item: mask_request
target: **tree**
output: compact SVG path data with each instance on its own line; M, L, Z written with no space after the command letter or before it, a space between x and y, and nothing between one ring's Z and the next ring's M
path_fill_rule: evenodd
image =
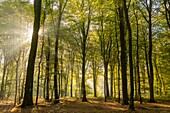
M141 90L140 86L141 87L140 83L141 85L140 80L140 76L139 63L139 22L138 18L137 11L134 6L134 2L133 4L133 11L135 16L136 24L136 39L137 37L136 42L136 61L137 59L136 64L137 70L138 84L138 93L140 100L141 105L142 103Z
M87 102L86 93L85 78L85 70L86 66L85 68L86 62L86 47L87 39L89 31L91 19L91 11L90 0L88 0L88 10L87 21L87 25L86 27L86 22L84 19L81 23L80 33L82 34L81 46L82 54L82 96L83 94L82 100L83 102ZM84 9L84 0L82 0L82 9Z
M165 12L165 17L169 28L170 30L170 1L168 0L163 0L164 4Z
M120 38L121 54L121 65L122 81L123 84L122 85L123 100L123 104L128 105L126 104L130 104L128 102L128 98L127 85L127 65L126 46L125 36L124 27L124 16L123 5L123 1L120 1L119 12L119 20L120 34Z
M40 26L40 22L41 10L41 6L42 0L34 0L34 15L35 13L34 21L33 32L31 46L29 57L27 69L26 80L25 88L24 99L22 104L21 107L29 106L33 105L33 83L34 67L36 54L37 48L38 38L38 34Z
M58 86L57 76L59 72L58 61L58 51L59 45L60 31L62 16L66 5L68 0L64 1L65 0L59 0L58 13L57 25L55 25L55 22L54 24L54 20L53 18L53 23L55 26L54 27L54 33L56 38L55 45L55 49L54 64L54 95L55 93L54 97L55 96L54 102L55 104L59 103L59 99Z
M147 18L143 12L141 11L143 10L140 10L144 18L148 24L149 32L149 37L148 35L149 39L149 53L148 51L149 63L148 61L149 65L149 79L150 93L150 102L155 102L154 97L154 74L153 70L152 57L152 45L153 47L152 40L152 0L145 0L147 1L143 1L141 2L147 10L148 16L148 20Z
M130 104L129 108L132 110L134 110L134 90L133 75L133 68L132 53L132 32L130 23L129 19L128 8L126 4L126 0L123 0L123 4L125 15L126 25L128 30L128 34L129 46L129 61L130 75L130 84L131 88L130 95Z

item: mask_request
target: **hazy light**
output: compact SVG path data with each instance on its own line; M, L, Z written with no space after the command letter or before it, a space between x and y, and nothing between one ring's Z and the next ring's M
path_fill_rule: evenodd
M30 0L31 4L35 3L34 2L34 0Z

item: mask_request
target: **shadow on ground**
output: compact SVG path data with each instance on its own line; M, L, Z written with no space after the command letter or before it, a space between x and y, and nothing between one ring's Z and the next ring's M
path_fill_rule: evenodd
M124 105L124 106L119 103L110 101L106 102L101 101L103 100L93 99L89 99L89 102L81 102L81 100L71 99L63 99L59 104L55 105L54 105L51 103L47 102L43 102L41 101L38 105L38 106L27 107L25 108L15 107L9 111L9 110L0 111L0 112L5 113L9 112L10 113L170 113L170 104L168 103L160 103L162 102L154 103L148 103L138 104L140 103L136 101L135 104L135 111L132 111L128 110L128 105ZM1 106L0 108L7 108L7 106ZM8 104L8 108L10 107Z

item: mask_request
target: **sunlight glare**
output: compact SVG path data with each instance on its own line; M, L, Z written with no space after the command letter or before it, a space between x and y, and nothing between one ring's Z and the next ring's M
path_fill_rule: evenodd
M28 36L26 40L26 42L31 42L32 38L33 29L30 29L28 32Z

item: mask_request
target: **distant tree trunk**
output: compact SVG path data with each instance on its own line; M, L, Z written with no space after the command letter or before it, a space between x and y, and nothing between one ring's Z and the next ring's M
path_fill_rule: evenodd
M141 98L140 71L139 71L139 22L138 22L138 16L136 10L134 9L135 20L136 19L136 37L138 38L136 39L136 59L137 61L136 61L136 67L137 67L137 77L138 77L138 95L139 95L140 103L142 104L142 97ZM134 5L134 4L133 4ZM134 8L134 7L133 8Z
M138 93L140 100L141 105L142 103L141 90L140 86L141 88L140 83L140 77L139 64L139 30L138 25L139 27L138 20L137 16L136 15L136 19L137 33L137 41L136 39L137 47L136 55L137 59L136 57L137 60L136 65L137 69L138 83Z
M94 89L93 93L94 91L94 97L97 97L97 89L96 85L97 81L97 76L96 63L95 59L94 57L92 61L93 75L93 91Z
M143 62L141 64L141 71L143 82L143 90L145 95L146 93L146 87L145 89L146 85L146 81L144 80L146 80L146 76L145 65L145 61L143 59Z
M80 84L79 71L79 66L77 64L76 69L77 69L76 80L76 86L75 97L78 98L78 91L80 95L81 90L80 92Z
M125 35L124 28L124 18L123 13L124 15L123 11L123 7L121 5L119 8L119 15L120 23L119 21L120 26L119 24L120 30L120 37L121 53L121 64L122 80L122 86L123 100L123 104L127 105L129 104L128 102L128 98L127 83L127 60L126 56L127 58L126 53L126 43L124 33Z
M65 76L65 96L69 95L67 94L68 86L68 81L70 73L70 63L68 63L68 65L67 70L66 68L67 74ZM70 52L69 54L69 60L70 58Z
M33 83L34 67L36 54L37 48L38 38L38 34L40 26L40 22L41 8L41 4L42 0L34 0L34 12L35 16L34 21L33 34L32 39L30 52L29 57L27 70L26 79L25 90L24 99L21 107L29 106L33 105Z
M65 96L64 95L63 90L63 80L64 76L63 71L63 60L64 50L62 46L61 51L61 55L60 62L61 66L60 73L61 76L60 81L61 86L60 91L61 89L60 93L61 91L61 97ZM61 44L62 44L62 43L61 42Z
M74 61L75 59L74 54L75 56L74 52L72 52L72 56L71 67L71 78L70 91L71 97L73 97L73 81L74 67Z
M49 34L48 32L48 37L47 42L48 46L47 44L47 49L46 53L47 51L46 56L46 95L45 100L49 100L49 79L50 73L49 75L50 69L50 45L51 47Z
M44 62L42 62L41 65L41 75L42 75L40 79L40 93L39 97L42 98L43 92L43 82L44 70Z
M146 42L147 43L145 36L144 37L144 44L145 58L145 62L147 70L148 80L149 84L150 82L150 72L149 69L150 71L149 66L148 59L147 46Z
M160 95L161 97L162 93L162 83L160 75L158 68L157 62L158 58L157 60L157 55L155 53L155 59L154 64L156 72L157 84L157 91Z
M11 70L7 69L5 81L5 88L4 89L6 92L7 86L10 87L8 84L9 81L8 80L9 76L8 78L9 74L9 71ZM7 99L8 99L8 98L7 97Z
M117 34L118 36L116 25L117 27L117 22L115 22L115 33L116 35L115 34L116 38L117 54L117 58L118 66L117 70L118 78L118 101L120 104L120 60L119 55L120 57L119 52L120 54L119 49L119 43L118 38Z
M162 82L163 88L163 94L166 95L166 87L163 76L162 75L162 67L160 65L160 74L161 74L160 78Z
M4 82L7 68L6 61L4 60L3 72L2 76L1 89L0 97L3 101L5 91L4 90Z
M40 52L42 52L40 54L38 66L38 71L37 82L37 86L36 99L36 106L38 102L39 90L39 84L40 78L41 68L41 64L43 59L43 55L44 43L44 24L43 27L43 31L42 44Z
M24 94L24 90L25 80L25 76L24 76L26 73L26 62L27 61L23 60L23 75L22 73L23 77L22 79L21 90L20 99L23 99L24 95L22 94ZM23 58L24 59L25 54L23 53L22 59Z
M15 87L15 93L14 106L15 106L17 102L18 90L18 75L19 73L18 72L19 64L21 52L19 49L19 54L17 59L15 59L16 63L16 71L15 69L16 73L16 75L15 82L16 80Z
M114 73L114 68L113 64L110 64L110 76L111 76L110 80L111 78L110 82L111 80L110 85L111 97L113 97L113 85Z
M134 78L135 84L134 82L135 86L135 90L134 88L135 94L135 99L137 99L138 93L138 82L137 69L136 65L133 66L134 70ZM134 58L133 62L134 62L135 65L137 61L135 60L138 60Z
M45 74L43 85L43 97L46 101L46 89L47 91L46 87L46 83L47 79L46 81L47 77Z

